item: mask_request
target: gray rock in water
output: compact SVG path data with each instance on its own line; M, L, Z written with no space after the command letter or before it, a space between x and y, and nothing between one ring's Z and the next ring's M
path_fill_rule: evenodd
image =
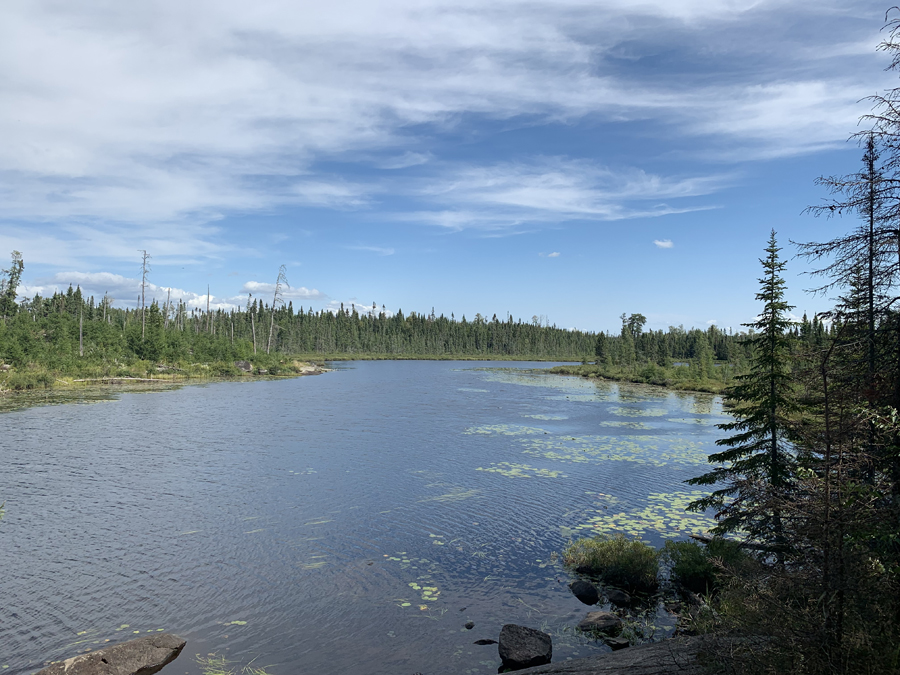
M627 593L618 589L609 588L604 591L605 595L609 602L619 607L626 607L630 605L632 601L631 596Z
M465 627L468 631L469 630L473 629L475 625L473 621L468 621L465 623Z
M504 667L516 670L550 663L552 655L552 641L550 636L540 631L526 627L512 624L507 624L502 627L499 638L499 654L503 662Z
M582 621L578 624L578 628L582 631L587 632L601 633L615 636L621 631L622 623L621 619L617 616L609 612L598 611L596 612L589 612Z
M144 637L74 657L51 665L38 672L36 675L153 675L177 657L187 642L176 635L163 633Z
M594 585L587 581L579 579L569 584L569 588L574 595L583 603L587 605L596 605L599 601L599 594L597 589Z
M472 644L481 645L498 644L497 640L489 639L480 639L473 642L475 643Z
M604 639L605 644L606 644L614 651L626 648L630 646L630 642L626 638L622 637L609 637Z

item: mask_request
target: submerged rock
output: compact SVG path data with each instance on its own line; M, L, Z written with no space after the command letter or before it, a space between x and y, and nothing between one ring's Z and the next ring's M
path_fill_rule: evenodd
M186 644L185 640L173 634L164 633L144 637L70 658L51 665L38 672L36 675L153 675L177 657Z
M465 627L467 630L471 630L475 625L473 621L468 621L465 623Z
M626 648L630 646L630 642L626 638L620 637L609 637L604 639L605 644L606 644L614 651Z
M472 643L477 645L481 645L498 644L497 640L489 639L480 639L475 641Z
M583 603L587 605L596 605L599 601L599 594L597 588L591 583L587 581L579 579L569 584L569 588L575 597Z
M619 607L626 607L630 605L632 601L631 596L627 593L618 589L610 588L604 590L604 593L609 602Z
M540 631L530 628L513 624L507 624L502 627L500 635L498 651L504 667L515 670L551 663L552 651L552 641L550 636Z
M598 612L589 612L585 617L578 625L578 629L585 632L590 632L601 633L616 636L621 630L622 626L622 622L620 618L611 612L596 611Z

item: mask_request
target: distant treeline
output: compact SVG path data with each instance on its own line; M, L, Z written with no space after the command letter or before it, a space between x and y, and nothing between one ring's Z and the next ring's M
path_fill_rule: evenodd
M254 298L244 309L206 311L188 308L183 302L151 302L142 310L113 307L107 298L84 297L79 287L15 303L14 287L25 265L15 253L12 268L4 273L0 295L8 299L0 309L0 362L20 367L37 364L51 369L62 369L74 359L100 360L133 359L160 362L211 362L250 359L261 354L348 355L374 355L404 357L445 357L524 358L593 361L620 366L651 363L666 367L680 361L711 365L714 359L739 364L746 360L745 333L732 334L712 326L706 330L673 327L666 331L643 331L646 320L641 314L623 315L620 335L569 330L522 319L475 316L473 320L430 314L377 311L343 307L338 311L294 310L292 303L270 305ZM814 319L797 327L797 334L823 341L825 328Z

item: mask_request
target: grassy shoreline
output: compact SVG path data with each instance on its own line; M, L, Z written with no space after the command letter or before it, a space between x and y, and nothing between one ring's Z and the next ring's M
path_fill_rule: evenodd
M658 367L645 368L636 371L627 369L593 365L564 365L547 369L550 373L616 381L621 381L658 386L670 390L717 394L722 394L733 378L726 380L722 380L705 377L693 377L689 367L662 368Z

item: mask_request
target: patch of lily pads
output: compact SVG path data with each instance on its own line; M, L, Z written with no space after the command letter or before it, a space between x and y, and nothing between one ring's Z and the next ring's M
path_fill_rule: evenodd
M502 474L507 477L518 478L525 478L540 477L549 478L568 477L560 471L536 468L525 464L521 464L505 462L492 463L490 467L479 467L475 470Z
M641 537L652 533L663 538L679 538L691 534L704 534L717 523L714 518L703 513L695 513L684 511L689 503L706 495L705 491L678 491L670 493L654 493L649 495L645 505L631 509L615 508L610 509L608 496L602 496L607 503L584 522L572 527L562 528L564 536L606 535L623 534L630 537Z

